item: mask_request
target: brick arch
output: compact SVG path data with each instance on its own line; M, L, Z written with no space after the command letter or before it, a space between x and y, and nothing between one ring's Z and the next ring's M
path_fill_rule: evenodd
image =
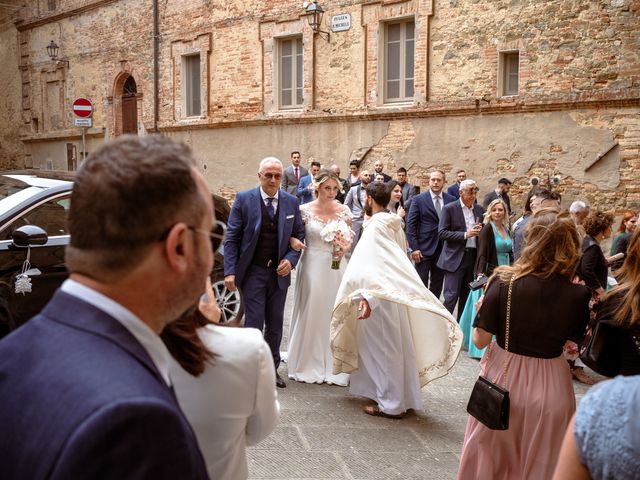
M123 68L115 75L111 90L111 94L108 98L108 102L110 106L111 120L109 123L109 137L117 137L123 135L123 89L127 80L132 77L136 84L137 92L134 97L135 99L136 116L138 125L142 118L142 100L141 83L136 80L136 75L127 67Z

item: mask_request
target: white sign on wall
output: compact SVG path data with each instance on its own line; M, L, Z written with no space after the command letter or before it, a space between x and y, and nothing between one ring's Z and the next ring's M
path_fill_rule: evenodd
M334 32L348 31L351 27L351 15L347 13L345 14L341 14L332 16L331 21L331 31Z

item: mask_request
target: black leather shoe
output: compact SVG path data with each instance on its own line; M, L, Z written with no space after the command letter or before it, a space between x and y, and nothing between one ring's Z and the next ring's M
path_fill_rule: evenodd
M276 371L276 386L279 388L286 388L286 384L284 380L280 377L280 376Z

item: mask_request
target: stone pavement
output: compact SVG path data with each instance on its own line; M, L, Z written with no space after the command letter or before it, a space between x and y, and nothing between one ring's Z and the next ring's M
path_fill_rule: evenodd
M478 361L471 359L462 351L455 366L448 375L429 384L423 390L424 411L410 413L400 420L373 417L363 413L362 408L369 401L348 395L348 387L302 384L286 378L286 363L281 366L279 372L287 382L287 388L278 390L281 409L280 423L268 438L247 452L250 478L257 479L454 479L457 471L467 418L466 403L478 374ZM589 388L574 381L576 395L579 399ZM293 292L290 288L285 323L289 320ZM286 338L281 342L284 350L287 344Z

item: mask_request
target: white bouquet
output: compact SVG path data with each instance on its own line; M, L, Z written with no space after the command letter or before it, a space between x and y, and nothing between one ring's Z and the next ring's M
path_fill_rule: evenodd
M342 256L350 249L354 235L348 224L343 220L330 220L322 229L320 233L322 239L326 242L331 244L333 249L331 269L339 269Z

